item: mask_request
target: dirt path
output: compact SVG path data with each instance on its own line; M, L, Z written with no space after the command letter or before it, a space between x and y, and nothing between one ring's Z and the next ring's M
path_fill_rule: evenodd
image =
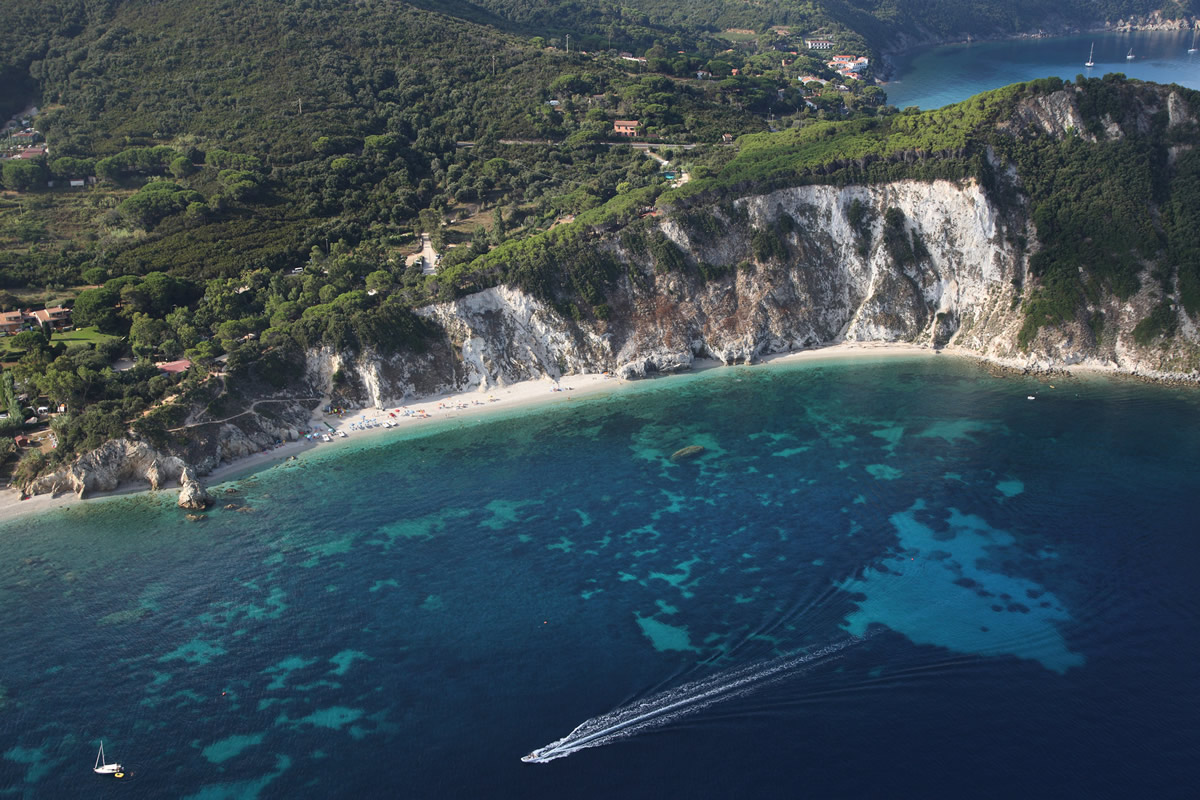
M253 412L257 406L263 403L282 402L287 403L309 401L317 401L325 399L322 395L313 397L292 398L272 399L266 399L254 401L248 409L222 419L186 423L179 427L168 429L171 432L181 431L188 428L206 425L221 424Z

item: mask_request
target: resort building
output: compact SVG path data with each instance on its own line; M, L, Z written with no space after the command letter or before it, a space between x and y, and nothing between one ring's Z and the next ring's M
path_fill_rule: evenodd
M850 77L866 69L869 65L869 59L865 57L858 57L851 55L836 55L826 64L844 77Z

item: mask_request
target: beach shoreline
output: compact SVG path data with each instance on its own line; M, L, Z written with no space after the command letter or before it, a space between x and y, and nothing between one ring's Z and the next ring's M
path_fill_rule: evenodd
M554 379L545 377L487 389L475 389L429 396L403 405L358 410L339 416L315 412L308 427L313 430L327 429L333 441L326 443L303 438L220 465L201 479L209 487L250 475L308 453L366 439L386 443L388 434L414 432L438 422L484 418L488 412L540 409L642 383L648 379L628 381L607 373L585 373ZM905 343L871 342L848 342L810 349L770 355L751 365L724 365L716 360L696 359L691 368L672 375L692 375L717 368L753 368L802 362L866 357L933 356L937 352L929 348ZM147 485L129 484L108 492L95 492L82 500L73 494L35 495L22 500L20 492L12 488L0 490L0 523L101 499L152 491ZM157 491L174 494L179 492L177 485ZM377 426L363 428L363 421L376 422ZM384 427L384 421L394 423L393 427Z

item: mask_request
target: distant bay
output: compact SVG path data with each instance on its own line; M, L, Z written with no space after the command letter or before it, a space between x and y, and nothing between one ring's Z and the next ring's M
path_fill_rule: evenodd
M895 79L885 86L889 103L900 108L915 106L924 109L937 108L964 100L978 93L1015 83L1052 76L1070 80L1081 74L1094 78L1118 71L1131 78L1164 84L1175 83L1189 88L1200 89L1200 52L1188 54L1194 37L1191 31L1145 31L1128 33L1088 33L1062 37L959 43L912 51L896 60ZM1089 70L1084 66L1094 42L1096 67ZM1126 59L1131 49L1135 58Z

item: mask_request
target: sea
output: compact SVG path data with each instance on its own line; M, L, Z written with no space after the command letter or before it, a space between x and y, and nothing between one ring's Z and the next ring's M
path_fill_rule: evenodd
M536 409L511 410L347 441L212 487L219 503L198 522L173 505L173 491L95 500L0 525L0 798L932 798L1192 797L1200 767L1200 527L1197 520L1200 391L1098 377L995 375L971 360L929 355L729 367L646 381ZM92 774L99 744L125 777Z
M1193 46L1193 33L1189 31L1143 31L1122 33L1089 33L1070 36L962 43L915 50L896 60L895 78L884 86L889 104L902 108L914 106L924 109L931 109L962 101L978 93L1014 83L1052 76L1074 81L1078 75L1101 77L1110 73L1121 73L1130 78L1165 84L1175 83L1188 88L1200 89L1200 52L1187 53ZM1093 46L1095 68L1084 67ZM1134 59L1126 58L1132 49Z

